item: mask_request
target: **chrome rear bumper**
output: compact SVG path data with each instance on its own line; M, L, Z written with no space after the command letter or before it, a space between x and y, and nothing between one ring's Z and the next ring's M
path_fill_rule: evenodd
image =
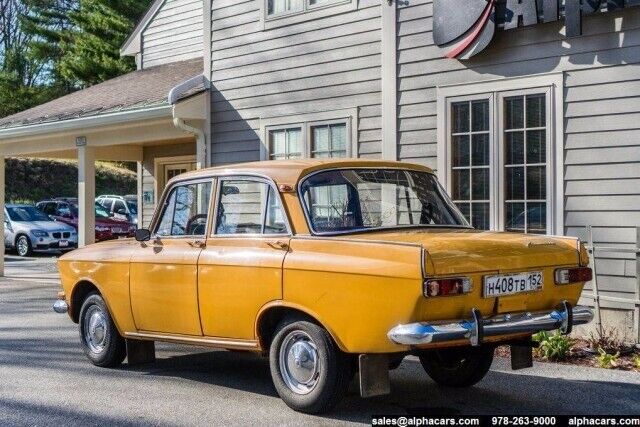
M414 323L396 326L388 332L388 338L394 343L411 346L467 340L474 346L480 345L485 337L518 334L533 334L538 332L559 329L566 334L570 333L573 326L590 323L594 316L593 312L590 308L582 306L573 307L565 301L561 309L550 311L502 314L491 318L483 319L477 310L472 310L472 319L430 323Z

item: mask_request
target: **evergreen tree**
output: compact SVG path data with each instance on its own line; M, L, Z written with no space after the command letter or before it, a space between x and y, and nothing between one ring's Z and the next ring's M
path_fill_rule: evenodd
M133 28L137 20L149 5L151 0L24 0L30 7L32 11L22 19L24 30L35 37L30 46L35 56L42 59L47 58L51 64L51 79L54 85L62 86L69 90L89 86L117 76L135 69L135 64L133 58L120 58L120 48Z
M120 48L132 30L138 17L146 10L150 0L80 0L80 7L69 15L74 26L62 44L64 51L60 64L60 72L68 81L75 82L81 86L92 85L136 69L133 57L121 58L120 53Z
M30 12L28 6L19 0L0 0L0 117L4 117L42 103L60 94L55 87L48 84L43 77L47 69L47 60L44 61L33 55L29 47L34 37L24 31L20 23L20 18Z

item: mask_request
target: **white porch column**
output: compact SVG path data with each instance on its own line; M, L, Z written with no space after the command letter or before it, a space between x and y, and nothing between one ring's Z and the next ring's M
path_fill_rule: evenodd
M137 228L143 228L143 196L143 161L137 161L137 217L138 223Z
M78 222L78 246L81 247L95 242L95 148L85 146L78 147L78 209L79 213Z
M0 223L2 223L4 228L5 214L4 216L5 202L5 157L0 155ZM5 244L0 244L0 277L4 277L5 274L4 267ZM4 238L4 230L3 232L3 240Z

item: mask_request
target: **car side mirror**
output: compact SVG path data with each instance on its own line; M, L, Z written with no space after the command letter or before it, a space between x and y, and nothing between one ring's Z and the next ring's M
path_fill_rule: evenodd
M149 241L151 238L151 234L150 230L139 228L141 229L136 229L135 233L135 237L136 241L141 242Z

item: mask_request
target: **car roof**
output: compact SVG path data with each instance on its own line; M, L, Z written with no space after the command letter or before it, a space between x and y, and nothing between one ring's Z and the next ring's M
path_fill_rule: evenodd
M350 159L298 159L296 160L276 160L245 163L215 167L202 169L185 173L174 178L169 182L191 179L202 178L219 175L261 175L272 179L278 184L284 184L295 185L304 176L313 172L326 169L345 168L400 168L433 173L433 169L420 165L402 162L378 160Z
M5 207L8 208L13 208L30 207L34 207L34 205L24 204L6 204Z

